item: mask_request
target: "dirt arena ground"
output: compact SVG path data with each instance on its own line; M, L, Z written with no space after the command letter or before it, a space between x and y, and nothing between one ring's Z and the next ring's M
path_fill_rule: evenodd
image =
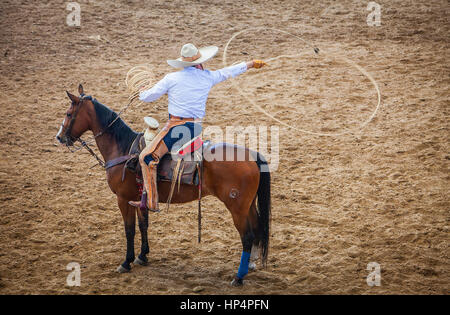
M446 0L418 1L377 1L381 6L381 27L367 26L367 1L250 1L246 2L221 0L201 1L81 1L81 27L71 27L66 24L67 9L65 1L21 1L3 0L0 4L0 149L0 294L196 294L193 289L201 286L201 294L448 294L450 288L449 263L449 82L449 6ZM126 104L128 93L123 79L131 67L144 63L152 64L156 79L173 70L164 61L170 56L176 57L182 44L192 42L199 46L216 45L220 47L219 55L206 65L211 69L222 68L224 46L233 34L244 29L265 26L266 31L250 31L232 41L228 50L227 63L256 58L267 59L281 55L302 53L302 57L276 59L266 68L251 71L235 79L246 95L238 93L231 82L223 83L211 90L204 126L279 126L279 167L272 175L273 212L270 254L267 268L250 273L243 289L228 285L237 270L242 248L230 215L223 204L213 197L204 198L203 241L198 245L196 203L172 206L170 211L150 215L150 251L148 267L134 266L130 274L116 274L115 269L125 258L125 236L120 212L106 182L104 172L86 152L70 153L54 139L69 103L64 90L75 93L78 83L83 82L86 92L117 111ZM334 55L345 56L365 68L380 85L382 103L374 119L362 131L357 128L374 112L377 102L376 93L371 83L355 69L333 58L316 54L298 38L272 29L289 32ZM154 103L130 109L122 118L136 130L144 129L142 116L152 115L161 121L166 118L167 96ZM298 128L319 133L352 132L338 137L313 136L289 129L269 119L250 104L245 95L283 121ZM67 266L71 261L81 264L81 287L66 286ZM366 281L370 261L381 265L381 286L369 287ZM137 232L136 250L140 249L140 238Z

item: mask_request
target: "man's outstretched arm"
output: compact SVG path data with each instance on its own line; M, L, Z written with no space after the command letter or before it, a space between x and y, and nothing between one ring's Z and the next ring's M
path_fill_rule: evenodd
M247 70L251 68L260 68L267 64L264 61L260 60L251 60L253 61L246 62L242 62L238 64L214 71L210 71L211 74L213 79L213 85L217 84L231 77L235 77L243 73Z

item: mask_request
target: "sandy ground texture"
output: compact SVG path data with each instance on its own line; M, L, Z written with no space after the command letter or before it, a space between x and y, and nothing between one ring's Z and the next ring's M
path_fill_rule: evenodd
M2 0L0 4L0 151L0 294L44 294L245 294L448 294L450 289L449 266L449 41L449 6L447 0L417 1L378 1L382 8L381 27L367 26L367 1L200 1L81 1L81 27L68 27L65 1L22 1ZM203 243L197 244L197 203L172 206L171 211L150 215L150 251L148 267L134 266L130 274L116 274L115 269L125 258L125 236L120 212L106 182L105 173L86 152L70 153L54 139L69 103L64 90L74 92L81 81L86 92L117 111L126 104L128 93L123 80L129 68L146 62L153 67L156 80L172 70L165 62L168 56L176 57L182 44L192 42L199 46L218 45L221 51L206 67L216 69L222 67L225 44L235 32L263 26L266 30L250 31L235 38L228 47L227 64L254 58L268 59L282 55L301 54L296 58L273 59L269 67L251 71L234 80L244 93L239 93L231 81L220 84L211 91L204 126L279 126L279 167L272 175L273 216L268 267L249 274L244 288L235 288L228 285L237 270L242 248L230 215L221 201L211 197L204 198ZM137 131L144 128L142 116L152 115L161 121L166 118L167 96L152 104L129 109L122 118ZM358 127L372 115L377 103L376 92L369 80L355 69L332 56L345 56L365 68L379 84L383 101L374 119L362 131ZM258 111L248 98L290 126L318 133L350 132L336 137L310 135L284 127ZM71 261L81 264L81 287L66 286L67 266ZM381 286L369 287L366 281L370 261L381 265ZM331 54L318 56L298 36ZM137 232L136 251L141 248Z

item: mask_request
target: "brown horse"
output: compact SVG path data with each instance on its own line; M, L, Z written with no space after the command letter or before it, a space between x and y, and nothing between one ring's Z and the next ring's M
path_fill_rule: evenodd
M234 224L240 235L243 247L240 266L237 274L232 282L233 285L242 285L244 276L248 273L249 265L253 269L256 265L249 260L260 253L262 264L266 264L268 253L269 235L271 211L270 200L270 176L267 163L260 154L239 146L222 143L209 146L204 149L204 156L215 157L209 160L205 158L203 163L202 196L213 195L222 201L231 213ZM56 137L61 144L72 146L88 129L94 133L97 146L105 161L110 161L118 157L126 155L133 141L138 134L131 129L115 112L90 97L86 97L80 84L78 97L67 92L71 102L61 127ZM131 200L138 200L139 193L135 174L126 168L124 178L122 179L124 165L120 164L106 170L106 176L110 188L117 198L118 203L124 222L127 245L126 259L118 268L117 272L126 272L131 270L131 263L146 265L149 251L147 232L148 226L148 211L143 211L142 215L137 215L139 228L141 233L141 253L135 259L134 246L136 209L127 203ZM199 191L197 186L182 184L179 191L175 190L171 203L184 203L199 199ZM159 202L167 202L171 183L158 181ZM230 150L234 156L230 159Z

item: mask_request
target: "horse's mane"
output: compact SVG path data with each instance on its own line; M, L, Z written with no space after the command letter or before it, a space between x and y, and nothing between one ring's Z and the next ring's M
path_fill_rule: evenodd
M118 145L120 150L125 154L127 153L131 144L134 140L138 134L133 130L119 117L110 127L109 124L119 115L112 110L91 97L90 99L94 105L94 108L96 113L97 119L102 129L105 133L113 136L116 141Z

